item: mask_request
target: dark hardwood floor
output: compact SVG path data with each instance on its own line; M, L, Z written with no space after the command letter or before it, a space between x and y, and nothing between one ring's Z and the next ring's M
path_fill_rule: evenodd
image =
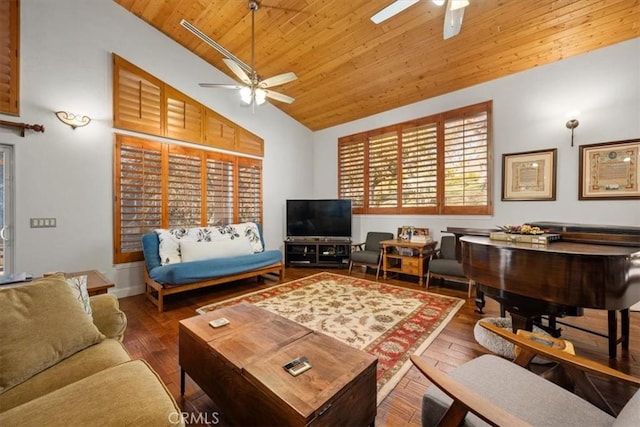
M219 425L224 425L224 408L219 408L187 377L185 397L180 397L180 380L178 358L178 321L196 315L195 309L206 304L277 285L276 281L266 280L260 285L253 279L241 281L168 297L165 303L165 312L161 313L142 295L120 299L121 308L127 315L129 321L124 343L132 357L146 359L158 373L183 410L200 416L199 421L221 420ZM466 286L448 282L445 286L431 286L429 291L465 299L466 303L444 330L421 356L445 372L487 351L476 342L473 335L473 327L481 317L499 317L499 305L489 298L483 315L474 312L475 306L473 299L466 298ZM576 353L640 378L640 312L631 312L630 350L624 353L618 347L618 358L609 360L606 339L577 329L563 327L563 338L573 341ZM430 383L413 367L378 408L376 422L377 426L420 426L420 420L421 398ZM602 381L594 381L604 395L616 409L623 406L635 390ZM584 327L606 333L607 316L605 311L585 310L585 316L569 320ZM323 271L309 268L291 268L286 270L286 282ZM409 277L402 277L403 280L389 279L386 283L418 289L418 284ZM361 270L353 271L354 276L375 280L375 274L364 274ZM326 270L347 275L345 269ZM211 416L212 411L218 413L215 417Z

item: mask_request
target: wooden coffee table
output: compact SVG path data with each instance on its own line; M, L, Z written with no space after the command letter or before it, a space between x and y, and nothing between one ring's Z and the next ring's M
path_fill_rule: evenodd
M240 303L179 322L179 361L181 368L181 394L184 394L185 373L189 375L216 404L221 422L242 425L281 425L302 426L373 425L376 413L376 357L351 347L339 341L248 303ZM299 356L306 356L312 365L311 369L295 377L283 369L284 364ZM222 316L231 322L218 328L211 327L208 322Z

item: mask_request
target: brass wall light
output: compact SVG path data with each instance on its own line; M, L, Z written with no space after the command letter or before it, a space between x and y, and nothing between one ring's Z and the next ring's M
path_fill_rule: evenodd
M571 145L573 148L574 144L574 129L578 127L579 126L579 122L577 118L579 114L580 113L574 112L567 115L568 119L566 123L566 127L571 130Z
M74 129L78 127L83 127L89 124L91 120L88 116L83 116L68 112L64 111L59 111L55 113L58 119L62 122Z

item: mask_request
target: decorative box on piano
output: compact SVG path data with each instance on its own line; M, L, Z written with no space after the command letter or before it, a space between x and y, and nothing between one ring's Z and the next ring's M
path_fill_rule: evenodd
M490 232L490 240L507 241L517 243L528 243L547 246L549 242L555 241L560 239L560 234L550 234L546 233L542 234L517 234L502 232Z

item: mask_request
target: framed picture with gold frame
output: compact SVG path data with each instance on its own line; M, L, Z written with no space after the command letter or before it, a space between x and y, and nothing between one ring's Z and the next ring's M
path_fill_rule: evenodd
M502 201L551 201L556 199L556 167L557 149L546 149L542 150L503 154L502 159Z
M640 199L639 177L640 173L640 166L638 157L640 152L640 139L584 145L579 146L579 200L624 199Z

